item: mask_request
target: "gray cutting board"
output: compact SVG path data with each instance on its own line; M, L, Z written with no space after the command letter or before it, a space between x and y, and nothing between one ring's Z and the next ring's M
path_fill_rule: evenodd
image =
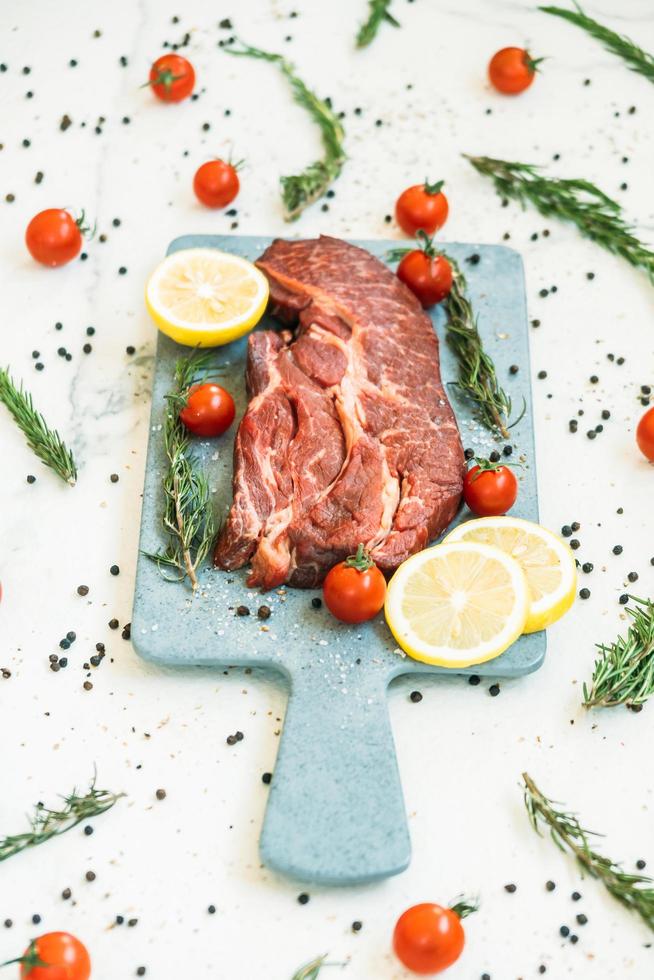
M231 574L206 566L201 573L201 594L192 599L187 585L163 581L154 563L139 554L131 635L140 656L163 665L244 666L272 669L284 675L290 686L289 701L259 847L265 865L303 881L342 884L364 883L399 873L409 865L411 850L402 791L386 703L388 682L399 675L444 673L448 669L426 666L401 655L382 617L357 627L340 624L323 608L311 607L316 591L281 589L262 596L245 585L246 569ZM494 359L500 380L519 407L525 399L526 416L511 432L515 458L525 457L515 515L537 521L538 513L530 383L527 312L521 256L504 246L443 245L464 268L485 346ZM154 552L164 543L161 529L164 395L171 387L175 359L189 351L160 334L158 339L150 434L144 488L140 549ZM498 659L457 673L481 673L488 678L517 677L537 669L545 656L545 633L523 636ZM228 434L216 440L198 443L198 453L209 470L217 520L223 517L231 501L232 449L236 423ZM221 383L233 393L239 420L248 405L244 385L245 339L215 350ZM170 243L169 252L196 246L212 246L255 260L271 239L239 236L184 236ZM470 407L451 393L464 444L485 455L495 447L486 431L472 421ZM441 340L441 367L445 384L456 378L456 365L443 337L443 312L437 308L432 315ZM382 258L397 241L365 241L357 243ZM265 623L255 613L264 602L273 612ZM236 606L248 605L251 616L236 616ZM465 260L476 252L481 257L476 265ZM216 739L226 736L216 719ZM518 374L509 375L511 364L518 364Z

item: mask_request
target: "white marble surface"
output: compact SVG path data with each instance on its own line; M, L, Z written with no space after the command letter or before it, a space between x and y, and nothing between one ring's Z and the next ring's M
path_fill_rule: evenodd
M12 672L0 685L2 765L0 831L18 832L31 805L86 782L96 764L101 784L129 794L86 838L80 829L1 866L0 919L14 919L13 929L0 928L0 961L17 954L37 930L30 918L38 912L44 928L75 931L92 950L94 980L119 980L145 964L148 978L289 979L297 966L324 950L347 965L347 980L397 980L406 976L388 951L394 918L409 904L479 892L483 907L467 926L468 948L449 976L457 980L530 978L543 963L553 978L644 980L654 973L651 933L528 827L517 782L523 768L607 835L601 847L631 868L640 856L654 862L652 745L654 709L588 715L580 706L581 683L590 676L595 643L624 627L617 599L631 570L639 572L638 593L653 594L652 472L633 446L640 384L653 384L652 289L645 276L579 238L575 231L511 206L503 211L491 188L459 157L462 150L544 163L560 152L553 173L588 176L622 201L644 238L654 239L651 186L653 87L576 29L537 12L524 0L394 3L403 29L384 28L372 48L357 54L351 42L366 3L285 1L225 3L114 0L111 5L26 0L0 8L0 143L0 360L26 381L38 405L72 442L80 463L79 485L71 491L35 461L5 413L0 413L3 478L0 482L0 664ZM407 699L413 684L395 683L389 700L415 848L408 872L378 886L346 890L312 889L308 906L295 901L302 888L260 868L256 843L267 795L260 773L273 768L285 701L283 684L256 675L169 671L146 666L107 621L130 619L155 333L142 306L143 281L172 238L180 233L229 231L231 218L202 209L191 194L192 172L209 154L233 152L248 159L237 204L240 233L283 233L276 179L316 153L317 136L272 66L228 59L217 47L219 19L228 15L246 40L291 54L304 78L346 111L349 159L326 214L315 206L292 231L362 237L398 234L383 222L401 188L428 175L448 181L450 240L499 242L507 231L525 259L531 316L543 322L531 335L542 520L552 528L580 520L581 559L594 562L590 598L550 631L548 658L539 674L503 684L498 698L457 678L425 680L419 705ZM23 246L24 227L35 211L62 205L87 209L109 241L90 243L88 261L52 271L34 265ZM188 29L201 97L178 107L159 105L141 85L151 59ZM485 64L496 48L525 41L548 59L531 91L519 99L504 99L487 89ZM600 0L588 9L653 51L654 25L649 0ZM47 658L70 628L78 634L65 671L51 673ZM82 666L100 640L109 654L85 693ZM590 917L575 947L558 937L558 929L582 910ZM594 443L584 436L606 406L613 416ZM117 913L139 919L136 928L109 928ZM81 354L88 324L96 326L91 356ZM566 424L580 407L586 412L575 437ZM245 741L230 749L224 736L243 729ZM31 350L39 350L46 370L36 373ZM626 357L622 368L606 360L608 351ZM537 292L553 283L559 292L542 300ZM55 353L62 344L74 355L69 363ZM74 121L65 133L58 128L64 112ZM365 923L359 936L349 930L354 918ZM86 599L75 594L80 582L91 587ZM547 226L551 237L529 240ZM74 903L59 896L72 887Z

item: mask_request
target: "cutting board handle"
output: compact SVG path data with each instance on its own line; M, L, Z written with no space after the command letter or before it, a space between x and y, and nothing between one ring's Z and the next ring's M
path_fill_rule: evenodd
M363 661L350 669L359 672L344 679L329 671L330 676L343 681L327 692L325 672L316 664L309 664L291 677L291 690L260 843L261 856L266 866L305 882L348 885L381 879L402 872L409 864L411 851L405 811L387 705L386 682L378 670L367 669Z

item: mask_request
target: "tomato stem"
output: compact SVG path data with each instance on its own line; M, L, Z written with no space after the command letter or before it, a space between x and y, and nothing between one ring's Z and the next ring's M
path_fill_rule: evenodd
M468 900L463 898L450 907L453 912L462 920L474 912L478 911L479 903L477 899Z
M491 472L496 471L502 468L513 469L522 467L522 463L510 463L504 459L494 461L481 457L475 457L471 462L478 467L478 471L471 478L473 482L479 478L484 472Z
M141 88L162 85L167 92L171 90L173 83L186 77L186 73L176 75L169 69L159 70L156 76L140 86Z
M445 182L442 180L434 182L430 182L426 177L423 188L426 194L431 196L435 196L441 193L442 188Z
M525 66L531 74L533 74L538 71L540 71L539 66L542 62L546 60L546 57L532 58L529 52L525 51L524 56L523 62Z
M28 968L27 971L21 971L24 975L29 973L35 967L47 967L52 966L41 959L38 953L35 939L31 940L27 951L23 956L3 962L0 967L2 967L13 964L18 964Z
M88 236L89 240L93 238L97 229L97 222L95 222L92 228L89 226L85 225L86 217L85 210L82 209L80 216L74 220L82 236Z
M363 572L374 566L374 563L369 554L366 552L363 544L359 543L356 554L348 556L345 560L344 564L348 567L355 568L358 572Z

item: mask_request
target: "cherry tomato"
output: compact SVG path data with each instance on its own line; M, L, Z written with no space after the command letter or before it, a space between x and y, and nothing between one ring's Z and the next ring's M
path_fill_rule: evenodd
M192 93L195 83L195 73L192 64L183 56L176 54L165 54L157 59L152 65L149 76L149 84L157 98L165 102L179 102L186 98Z
M221 435L228 430L234 420L235 412L235 406L231 394L215 383L207 383L193 386L190 390L186 405L180 413L180 419L189 431L198 436L207 437L213 437Z
M454 963L460 956L466 940L460 917L454 909L445 908L437 904L423 903L409 908L401 915L396 924L393 936L393 945L395 953L404 966L417 974L432 974L442 971Z
M51 932L43 935L32 942L21 959L21 979L28 980L89 980L91 973L91 963L87 949L75 936L65 932ZM42 966L36 965L40 961L47 965Z
M453 277L451 265L444 256L436 254L431 258L424 250L417 249L404 256L399 265L397 271L398 278L407 285L418 298L423 307L427 308L442 301L449 293L452 287Z
M481 460L465 474L463 485L463 494L465 502L471 511L481 517L503 515L512 507L516 500L518 492L518 482L511 468L507 466L491 463L485 460Z
M650 408L641 418L637 427L636 438L638 446L642 453L650 462L654 462L654 408Z
M337 619L347 623L359 623L371 619L380 611L384 603L386 592L386 584L383 574L365 552L363 545L359 545L356 555L351 556L334 566L328 573L323 584L323 594L325 603L330 611Z
M504 94L518 94L525 90L532 84L539 64L542 59L533 59L526 50L515 47L507 47L498 51L489 62L488 71L490 81L496 90Z
M210 208L222 208L232 202L239 192L240 184L236 166L220 159L214 159L207 162L200 166L194 175L193 188L195 193L200 202Z
M442 192L443 181L431 183L427 180L423 184L411 186L403 192L397 200L395 208L396 221L408 236L413 236L420 230L431 236L446 222L449 209L447 198Z
M87 229L83 228L84 214L77 221L67 210L52 208L43 211L34 216L27 226L25 237L27 248L34 259L44 265L51 267L61 266L69 262L77 256L82 246L82 235Z

